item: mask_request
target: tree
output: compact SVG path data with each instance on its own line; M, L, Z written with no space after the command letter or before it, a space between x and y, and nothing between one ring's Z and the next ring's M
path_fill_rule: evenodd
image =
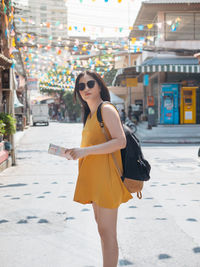
M66 91L63 96L62 99L63 99L63 103L65 104L68 115L70 120L72 121L76 121L76 118L79 118L81 114L81 107L79 102L75 103L74 104L73 96L73 92L71 91Z

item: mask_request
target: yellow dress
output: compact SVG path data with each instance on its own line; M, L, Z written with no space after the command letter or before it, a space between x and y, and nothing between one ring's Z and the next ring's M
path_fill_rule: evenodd
M126 188L123 183L118 173L111 154L99 154L97 155L89 155L83 158L79 159L79 173L77 181L76 186L74 197L74 201L84 204L86 204L94 202L101 207L108 208L116 208L122 203L127 201L133 197ZM91 116L93 117L88 116L87 120L82 132L82 136L81 147L86 147L95 145L100 144L106 142L106 140L98 121L96 112ZM119 151L114 152L119 166L122 171L122 163L120 149ZM104 126L110 137L111 137L107 128Z

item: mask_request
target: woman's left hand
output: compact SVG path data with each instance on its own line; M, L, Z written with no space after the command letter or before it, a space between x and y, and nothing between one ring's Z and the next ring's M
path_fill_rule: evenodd
M84 148L74 148L70 149L66 149L66 151L64 152L68 153L69 153L69 154L72 158L74 160L78 160L76 159L82 158L86 156L87 156L86 149Z

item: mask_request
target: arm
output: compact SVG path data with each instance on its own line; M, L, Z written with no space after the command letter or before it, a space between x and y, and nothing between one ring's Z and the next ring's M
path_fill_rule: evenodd
M102 117L105 125L109 131L112 139L104 143L88 147L80 148L75 148L67 150L69 152L73 159L77 159L88 155L99 154L105 154L114 152L123 148L126 146L126 139L121 123L120 118L118 113L114 107L108 104L104 104L101 111L102 113Z

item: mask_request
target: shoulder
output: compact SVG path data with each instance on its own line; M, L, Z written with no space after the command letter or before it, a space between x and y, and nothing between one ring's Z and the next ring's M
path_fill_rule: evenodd
M109 103L103 103L101 110L102 108L102 115L117 114L118 114L118 112L116 108L115 108L113 104Z
M113 106L115 105L108 103L104 103L102 106L102 114L103 120L108 121L113 120L115 120L120 117L119 116L117 109Z

